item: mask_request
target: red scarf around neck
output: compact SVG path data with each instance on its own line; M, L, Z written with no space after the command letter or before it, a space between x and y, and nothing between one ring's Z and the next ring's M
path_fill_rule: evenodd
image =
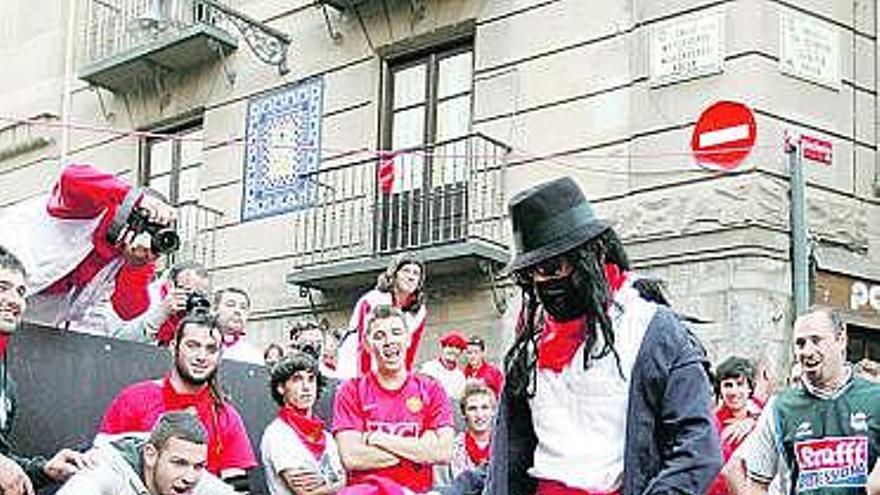
M316 460L320 460L326 448L326 437L324 431L324 423L319 417L307 417L301 412L290 406L282 406L278 412L278 417L293 429L305 447L309 450Z
M485 447L480 448L475 438L470 431L465 431L465 448L469 458L473 462L474 466L480 466L488 462L491 449L491 441L486 443Z
M543 328L538 343L538 368L551 370L558 373L571 361L584 341L588 333L593 331L588 316L564 322L555 321L550 315L546 314ZM612 298L622 286L629 275L614 264L604 264L604 270L610 293Z
M0 358L5 356L11 335L4 333L0 333Z
M195 393L181 393L175 390L170 380L170 375L166 375L163 380L163 385L162 390L165 409L169 411L185 410L193 406L201 417L203 412L210 409L213 402L210 389L207 385L202 387Z

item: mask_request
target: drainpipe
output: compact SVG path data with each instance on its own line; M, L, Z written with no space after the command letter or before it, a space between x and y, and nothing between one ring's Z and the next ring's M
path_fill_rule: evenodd
M874 116L875 138L875 159L874 182L873 187L875 196L880 196L880 149L876 149L880 144L880 77L876 77L880 74L880 42L880 36L876 36L880 33L880 0L876 0L874 8L875 20L875 49L874 53L875 71L875 89L877 93L875 96L875 112Z
M67 164L70 145L70 132L69 127L71 119L72 97L74 78L74 69L76 38L76 23L77 7L79 0L68 1L68 17L67 21L63 84L62 97L62 106L61 117L62 123L60 153L60 163L62 167Z

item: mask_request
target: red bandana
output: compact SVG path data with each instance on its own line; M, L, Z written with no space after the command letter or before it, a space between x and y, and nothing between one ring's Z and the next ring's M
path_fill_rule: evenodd
M551 370L558 373L570 362L584 341L587 335L592 329L587 317L572 320L564 322L557 322L549 314L545 314L544 327L541 333L538 344L538 368ZM610 292L613 297L627 279L627 273L621 270L616 264L605 264L604 269Z
M485 447L480 448L471 432L467 431L465 434L465 446L468 456L475 466L481 466L488 462L491 448L491 441L486 443Z
M10 335L5 333L0 333L0 357L3 357L5 354L8 346Z
M175 390L170 381L170 376L166 375L163 380L163 385L162 389L164 406L167 411L185 410L192 407L201 415L203 411L210 407L213 403L209 386L204 386L197 392L193 394L184 393L180 393Z
M216 465L222 455L224 446L220 436L218 413L209 386L204 386L197 392L193 394L181 393L176 391L170 381L170 375L166 375L163 379L162 394L166 411L186 410L190 408L194 409L208 432L209 438L209 445L215 445L209 452L208 465Z
M284 406L279 409L278 413L278 417L293 429L303 444L312 454L319 461L325 450L326 444L326 437L324 431L324 423L319 417L307 417L301 412L290 406Z

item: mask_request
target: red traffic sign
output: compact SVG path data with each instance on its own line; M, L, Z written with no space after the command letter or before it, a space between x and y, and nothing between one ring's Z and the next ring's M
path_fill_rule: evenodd
M806 159L827 165L832 165L833 149L831 141L807 135L802 135L800 139L803 156Z
M711 106L702 113L694 129L691 141L691 148L697 161L701 166L719 170L730 171L735 169L745 158L754 146L756 135L756 125L753 113L747 106L741 103L729 101L719 101Z

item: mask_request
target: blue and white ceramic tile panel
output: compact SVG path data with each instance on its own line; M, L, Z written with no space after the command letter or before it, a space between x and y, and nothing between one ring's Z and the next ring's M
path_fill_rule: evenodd
M254 97L249 101L246 119L246 140L244 160L244 186L242 206L242 221L275 215L309 207L315 203L317 177L309 173L317 171L321 158L321 134L323 79L319 77L300 81Z

